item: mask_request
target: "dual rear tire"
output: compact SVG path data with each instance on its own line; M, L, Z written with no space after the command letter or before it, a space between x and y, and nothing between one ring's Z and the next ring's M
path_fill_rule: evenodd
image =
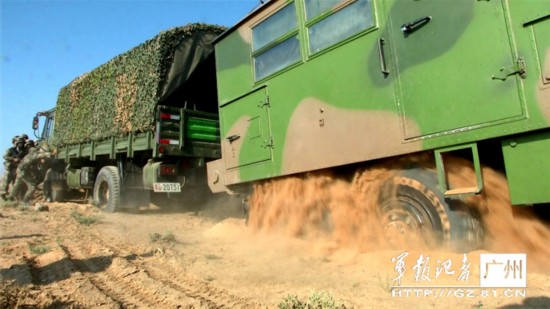
M430 248L443 248L451 250L464 252L477 249L483 244L483 230L479 215L476 210L469 207L463 200L456 198L452 199L444 196L437 186L437 177L435 171L423 168L412 168L397 172L394 176L390 177L382 186L378 199L381 219L387 241L392 247L423 246Z

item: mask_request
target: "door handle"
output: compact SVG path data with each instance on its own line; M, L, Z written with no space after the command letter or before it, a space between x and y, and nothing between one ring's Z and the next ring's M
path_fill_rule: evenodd
M426 16L410 22L403 24L400 29L405 34L410 34L414 32L424 26L429 22L431 21L432 17L430 16Z
M228 142L231 143L239 139L240 137L241 136L236 134L234 135L233 135L226 137L226 140L230 141Z
M386 64L384 48L385 41L383 38L379 38L378 41L378 50L381 68L381 72L386 76L390 73L387 68Z

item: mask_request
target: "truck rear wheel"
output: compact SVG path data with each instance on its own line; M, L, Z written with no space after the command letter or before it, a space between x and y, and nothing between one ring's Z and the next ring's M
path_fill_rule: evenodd
M43 183L43 195L47 202L63 202L65 197L64 192L65 191L64 180L56 179L52 176L52 169L48 169L45 175Z
M64 189L62 184L53 184L52 182L51 187L50 198L52 202L63 202L64 200Z
M379 202L383 226L386 237L390 244L396 247L421 245L430 248L444 248L462 252L478 249L482 245L483 232L479 218L461 199L450 199L445 197L437 187L437 178L435 172L424 168L413 168L398 172L395 176L391 177L383 184L379 197Z
M105 166L99 171L94 185L93 198L95 205L107 212L116 212L120 207L120 198L121 194L119 173L117 168L113 166Z

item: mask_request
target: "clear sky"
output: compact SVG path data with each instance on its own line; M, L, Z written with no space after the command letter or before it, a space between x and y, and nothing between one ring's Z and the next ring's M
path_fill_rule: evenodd
M226 26L232 26L260 4L260 0L173 0L167 1L141 0L0 0L1 73L0 102L0 152L2 156L11 145L11 137L25 133L35 140L31 126L33 116L39 111L45 111L55 106L59 89L71 82L75 78L90 71L114 57L146 41L164 30L190 23L201 22ZM0 174L3 174L3 164L0 164Z

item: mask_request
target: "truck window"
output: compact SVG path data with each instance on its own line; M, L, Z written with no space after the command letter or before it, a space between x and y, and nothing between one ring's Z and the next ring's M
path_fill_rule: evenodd
M45 127L44 129L42 138L48 140L53 136L54 122L54 118L53 116L49 116L46 121Z
M301 59L295 6L292 2L252 28L253 46L252 56L254 61L255 79L257 81L290 65L297 62Z
M309 50L311 54L316 53L373 26L373 20L372 18L370 0L325 0L321 1L315 0L305 0L306 16L306 23L309 39Z

